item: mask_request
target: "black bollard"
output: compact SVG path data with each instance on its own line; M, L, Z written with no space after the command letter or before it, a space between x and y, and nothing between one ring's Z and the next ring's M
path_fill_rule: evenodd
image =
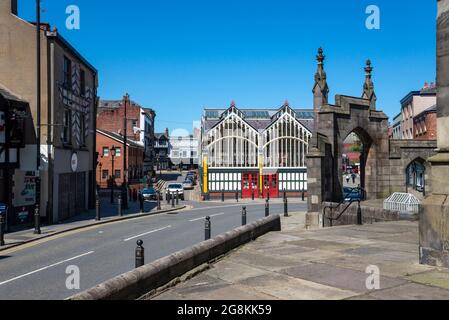
M117 205L118 215L121 216L122 216L122 200L121 193L118 197L118 201Z
M305 191L302 191L302 201L305 201Z
M171 200L172 206L171 204L172 208L175 208L175 198L174 194L170 193Z
M157 200L157 210L160 211L161 209L161 195L160 191L158 191L156 192Z
M144 206L145 202L144 197L142 192L139 192L139 199L140 209L140 213L144 213L144 208L145 210Z
M208 217L206 217L205 224L205 240L207 240L211 239L211 219L208 215Z
M358 202L357 217L357 225L363 225L362 212L361 208L360 201Z
M255 196L254 189L252 191L252 201L256 200L255 199Z
M4 246L5 244L4 237L5 223L5 219L3 215L0 215L0 246Z
M97 195L96 200L96 221L100 221L101 219L100 205L100 201Z
M236 199L237 204L239 201L239 196L237 191L235 195Z
M178 207L179 203L179 192L180 191L176 190L176 204Z
M139 268L143 266L144 266L145 262L144 261L144 251L143 242L142 240L138 240L137 243L137 247L135 251L135 268Z
M289 216L288 213L288 201L286 197L284 199L284 217L288 217Z
M245 206L242 209L242 226L245 226L247 223L247 210Z
M39 205L36 205L34 217L35 227L34 234L38 234L39 235L41 234L40 223L40 218Z
M167 205L171 204L170 203L170 195L169 191L166 191L166 197Z
M222 202L225 202L225 194L223 190L222 193Z
M265 217L269 217L270 213L270 206L268 198L266 201L265 208Z

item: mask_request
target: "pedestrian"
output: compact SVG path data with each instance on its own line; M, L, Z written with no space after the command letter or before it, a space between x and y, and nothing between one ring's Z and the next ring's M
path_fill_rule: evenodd
M347 173L346 178L347 184L349 184L350 180L350 175L348 174Z
M353 173L352 175L352 179L354 186L356 182L356 177L357 177L355 173Z

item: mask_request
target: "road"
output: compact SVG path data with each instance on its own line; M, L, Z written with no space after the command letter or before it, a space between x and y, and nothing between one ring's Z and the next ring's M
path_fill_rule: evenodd
M188 247L204 240L204 220L207 215L212 217L212 237L241 226L241 205L233 204L202 203L199 207L173 215L165 214L99 226L67 234L63 236L3 252L0 252L0 300L61 300L134 268L134 254L137 239L143 239L145 250L145 262L148 263ZM80 290L70 290L66 288L67 266L77 266L80 271ZM264 218L264 204L248 204L248 223ZM297 203L289 205L289 212L305 211L306 203ZM281 214L284 206L280 203L271 205L271 214Z

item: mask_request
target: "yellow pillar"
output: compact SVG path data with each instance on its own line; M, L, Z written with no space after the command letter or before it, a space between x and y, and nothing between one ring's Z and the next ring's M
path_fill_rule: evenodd
M207 156L204 156L203 161L203 190L204 194L207 194L208 192L208 160Z

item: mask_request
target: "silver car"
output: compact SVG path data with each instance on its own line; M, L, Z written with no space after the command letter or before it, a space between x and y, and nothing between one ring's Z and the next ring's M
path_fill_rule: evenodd
M194 184L192 180L191 179L187 179L183 182L183 186L184 190L190 190L194 189Z
M184 188L182 184L180 183L171 183L173 184L169 184L166 189L167 197L167 199L168 201L169 195L177 196L175 195L178 194L179 198L184 201Z

